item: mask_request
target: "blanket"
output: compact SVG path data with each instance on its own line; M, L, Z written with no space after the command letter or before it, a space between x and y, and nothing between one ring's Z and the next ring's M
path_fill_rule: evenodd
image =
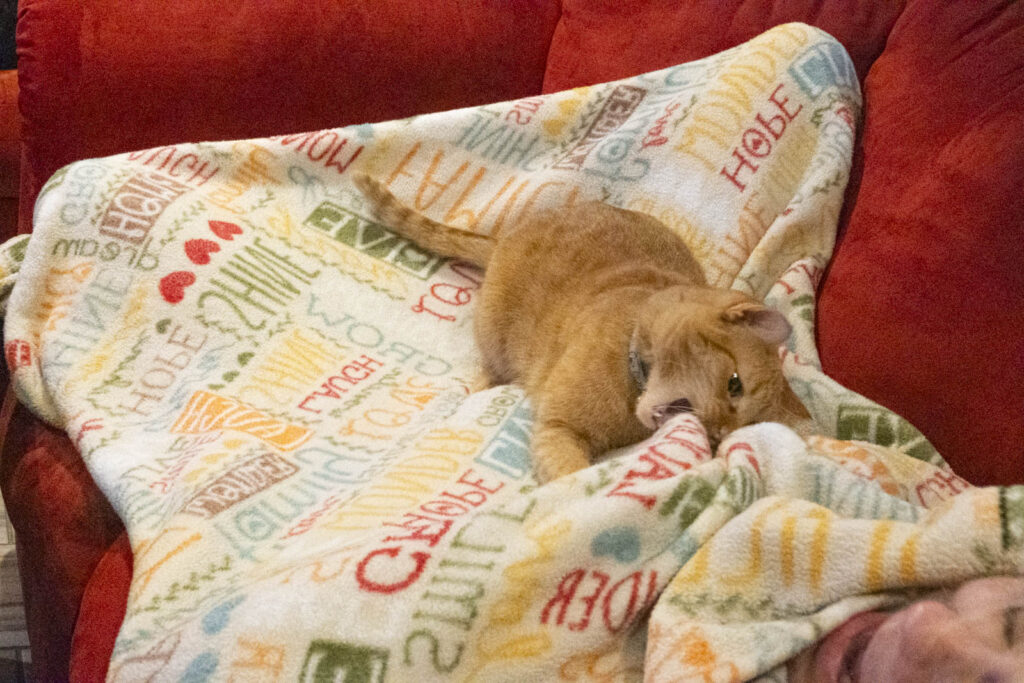
M650 680L786 680L785 662L858 611L905 602L917 589L1022 569L1024 490L971 488L908 422L834 383L820 371L813 330L815 288L831 252L860 109L858 81L846 53L832 37L802 24L787 24L713 57L618 81L553 94L389 122L250 140L175 145L75 163L59 171L41 190L31 242L13 246L21 268L7 308L5 352L20 400L72 438L97 483L126 524L134 555L134 574L109 680ZM676 417L643 442L617 451L588 469L539 487L530 470L530 405L515 385L470 392L478 356L470 332L482 272L423 250L374 221L350 179L356 170L382 179L402 200L433 218L469 231L496 233L529 211L593 198L653 215L685 239L712 283L745 291L786 313L794 331L781 352L786 376L820 431L806 439L775 423L735 431L712 453L702 426L689 414Z

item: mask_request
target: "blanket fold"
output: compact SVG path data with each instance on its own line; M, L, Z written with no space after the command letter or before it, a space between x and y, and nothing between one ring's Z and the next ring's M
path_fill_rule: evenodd
M714 57L618 81L538 97L381 123L251 140L176 145L71 164L46 183L36 206L35 226L6 312L6 353L20 400L69 435L129 531L135 567L126 615L110 667L109 680L691 680L785 679L784 662L860 610L900 604L917 590L987 574L1020 572L1024 534L1023 489L974 489L958 478L912 425L825 377L813 342L814 292L832 248L860 107L859 87L850 60L834 38L803 24L786 24ZM713 284L744 290L783 311L794 328L783 354L786 376L821 431L805 440L780 425L758 424L735 432L712 454L700 422L678 415L648 439L572 476L539 487L530 472L530 405L516 386L469 392L477 361L470 325L483 273L426 251L373 221L350 179L355 170L381 178L400 199L438 221L479 233L497 233L531 210L595 198L657 217L685 239Z

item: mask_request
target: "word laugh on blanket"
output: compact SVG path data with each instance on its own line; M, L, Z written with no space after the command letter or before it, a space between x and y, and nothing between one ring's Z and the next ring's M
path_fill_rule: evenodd
M170 432L188 434L203 433L223 429L237 430L256 437L284 451L294 450L307 441L313 435L311 430L298 425L283 422L239 402L207 391L198 391L192 395L179 418L171 428Z

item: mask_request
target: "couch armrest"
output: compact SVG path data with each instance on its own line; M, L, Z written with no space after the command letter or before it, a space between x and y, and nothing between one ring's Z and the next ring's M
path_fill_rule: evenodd
M19 194L18 187L20 171L20 118L17 105L18 91L17 71L13 70L0 71L0 243L16 234L16 220Z

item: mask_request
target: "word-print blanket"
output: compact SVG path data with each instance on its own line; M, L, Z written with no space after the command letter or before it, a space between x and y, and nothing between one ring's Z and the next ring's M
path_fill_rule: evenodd
M805 25L790 23L717 56L624 80L527 99L383 123L246 141L178 145L71 164L48 181L36 207L35 226L7 312L5 349L21 400L70 436L127 527L135 557L128 607L109 670L110 680L665 680L785 679L784 662L858 611L905 600L917 589L1021 569L1024 538L1024 496L1019 490L969 488L907 422L835 384L820 371L812 330L815 285L831 252L860 109L859 87L848 56L833 38ZM470 324L483 273L424 251L375 222L350 179L357 170L380 178L404 201L433 218L473 232L496 233L530 210L595 198L653 215L684 237L713 284L741 289L784 311L795 329L782 352L788 378L822 433L805 440L778 424L756 425L737 431L712 454L700 423L681 415L646 440L574 475L538 487L529 460L530 408L514 385L470 393L477 360Z

